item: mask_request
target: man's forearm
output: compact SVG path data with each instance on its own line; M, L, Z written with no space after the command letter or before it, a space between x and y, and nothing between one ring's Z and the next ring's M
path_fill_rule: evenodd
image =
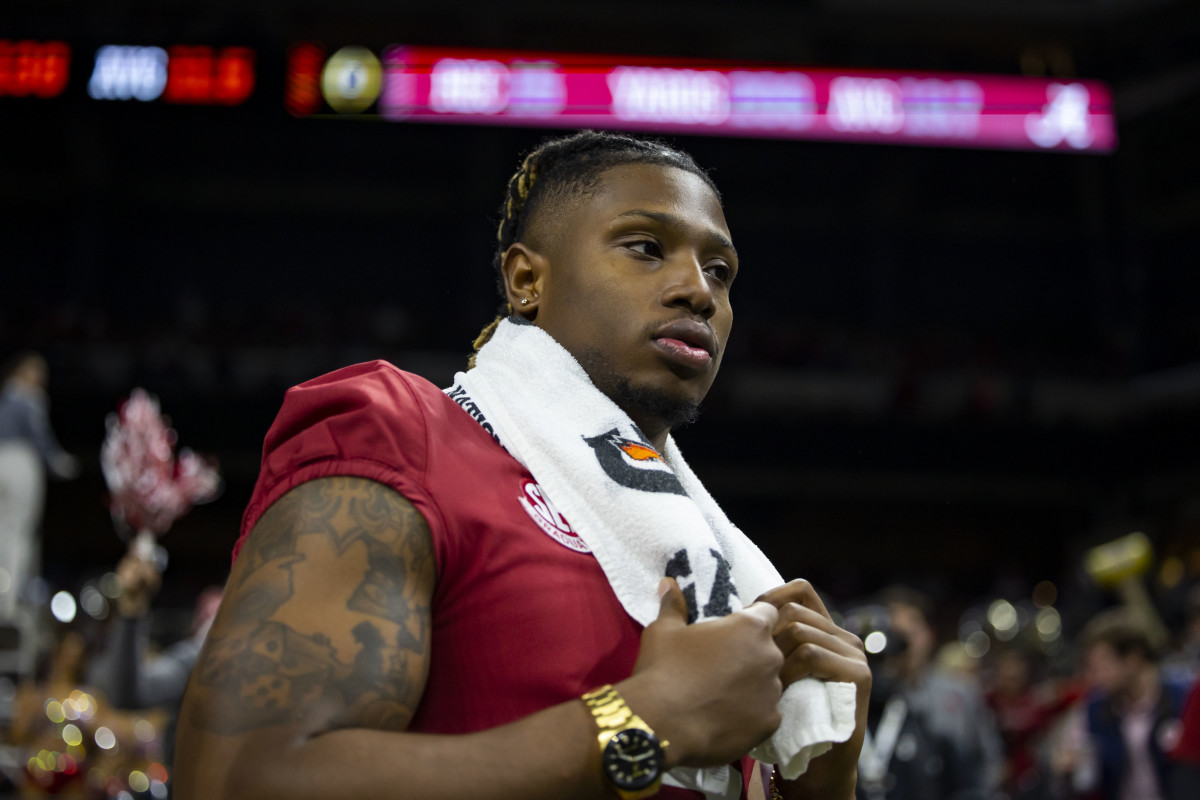
M810 762L808 770L796 780L784 781L776 774L774 780L778 792L786 800L854 800L858 774L857 760L861 747L861 737L856 733L849 742L836 745L828 752Z
M839 781L836 786L816 789L801 780L791 781L781 780L777 774L774 780L776 789L784 800L855 800L856 773L852 778L848 776L843 780Z
M387 732L360 728L336 730L293 742L280 741L280 732L269 728L231 738L180 730L191 752L180 746L175 784L178 800L275 800L351 800L399 798L453 799L480 796L502 800L536 800L540 798L613 798L602 777L594 722L582 701L558 705L502 727L467 735L439 735Z
M105 652L95 678L106 693L110 702L117 708L132 709L144 707L138 691L140 668L143 651L142 642L145 634L142 628L146 621L118 615L112 623Z

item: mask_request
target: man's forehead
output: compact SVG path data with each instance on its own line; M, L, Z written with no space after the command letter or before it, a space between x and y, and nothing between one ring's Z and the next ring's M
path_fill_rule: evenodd
M579 197L573 210L597 216L595 222L606 225L620 218L639 214L665 224L698 223L707 218L728 241L728 228L718 196L703 178L688 171L672 166L652 164L628 164L611 168L601 173L591 191Z
M701 176L675 166L646 163L632 163L612 167L598 174L590 195L597 199L617 202L626 197L660 197L664 202L683 200L720 208L720 201L711 186Z
M655 214L671 214L675 219L696 221L709 217L715 232L728 243L728 228L718 196L702 177L674 166L649 163L630 163L608 167L588 179L565 187L549 196L531 220L525 237L531 245L540 248L557 243L582 229L608 225L622 215L640 211Z

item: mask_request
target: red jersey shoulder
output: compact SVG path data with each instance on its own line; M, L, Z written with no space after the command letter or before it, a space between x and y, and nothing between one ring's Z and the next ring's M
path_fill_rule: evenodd
M267 474L292 470L315 461L363 458L422 470L427 454L423 407L428 405L430 390L436 391L432 384L382 361L374 361L343 368L298 385L287 391L281 408L265 440L263 472Z
M333 405L339 408L357 408L364 404L381 413L401 412L414 406L440 405L444 400L444 395L438 387L421 376L404 371L384 360L374 360L344 367L314 378L289 389L285 397L285 410L289 401L305 406L305 401Z
M577 553L590 553L590 549L528 472L499 443L480 411L466 398L450 396L425 379L380 360L347 366L290 388L265 443L262 470L249 517L256 517L275 487L282 488L299 471L320 467L322 473L335 474L344 471L386 482L413 500L414 485L438 504L472 508L471 498L495 509L497 504L521 509L538 530L558 544ZM364 474L362 464L370 461L388 469L388 473ZM336 466L351 462L361 465L352 469ZM398 485L399 476L407 476L403 485Z

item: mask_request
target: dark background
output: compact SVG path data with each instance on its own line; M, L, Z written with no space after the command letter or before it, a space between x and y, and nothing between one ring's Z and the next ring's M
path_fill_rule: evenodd
M1015 599L1044 578L1082 596L1081 549L1138 528L1150 534L1161 555L1190 556L1200 544L1200 272L1196 270L1200 219L1200 4L1175 0L713 2L445 3L175 2L6 3L0 11L0 38L63 39L73 46L72 83L57 100L0 99L0 355L33 346L51 361L52 417L63 445L86 460L81 479L50 487L44 525L45 572L54 588L71 588L115 563L123 549L106 511L98 455L106 415L137 385L157 395L186 445L219 458L226 491L178 522L164 540L172 558L161 602L185 606L201 586L221 580L257 470L260 445L286 387L346 363L382 357L444 384L462 366L472 338L495 309L490 266L496 205L520 153L554 131L396 124L360 118L291 119L282 109L284 57L290 43L313 38L330 47L407 43L777 61L801 66L934 70L1102 79L1114 88L1120 145L1111 156L676 137L718 180L742 262L729 357L699 424L678 434L685 453L730 514L789 574L810 577L844 602L900 579L918 583L952 606L1004 593ZM90 100L85 90L95 48L103 44L250 45L258 50L257 89L245 107L201 108Z

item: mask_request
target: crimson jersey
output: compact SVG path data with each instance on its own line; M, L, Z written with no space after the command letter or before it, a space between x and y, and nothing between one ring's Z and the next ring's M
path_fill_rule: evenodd
M266 438L260 475L244 517L238 547L266 509L289 490L306 481L326 476L356 476L386 484L408 499L427 521L438 567L433 603L429 679L409 731L445 734L469 733L505 724L630 676L639 650L641 626L625 612L595 558L537 486L530 473L494 440L475 406L462 407L431 383L380 360L348 367L290 389ZM661 797L697 797L695 793L664 786Z

